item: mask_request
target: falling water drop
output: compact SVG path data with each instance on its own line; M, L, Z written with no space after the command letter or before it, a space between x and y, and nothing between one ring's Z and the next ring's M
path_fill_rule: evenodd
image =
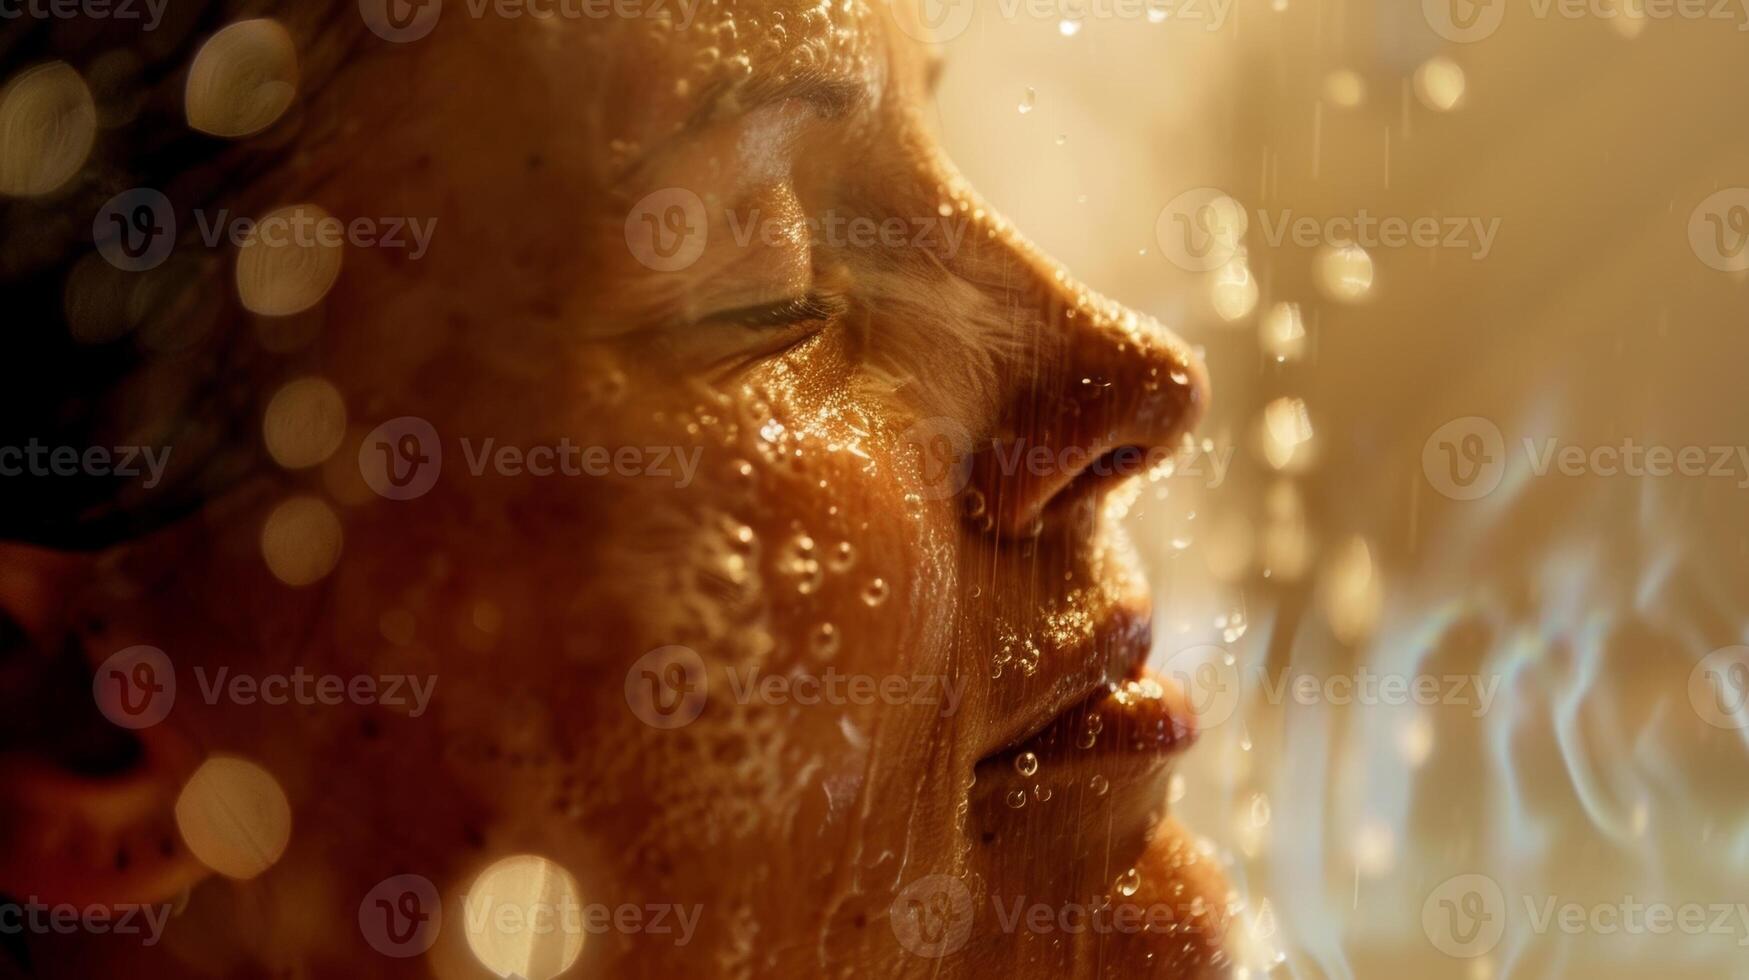
M1127 898L1135 895L1140 888L1141 878L1138 868L1132 867L1117 877L1115 884L1115 890L1121 895Z
M1367 251L1356 243L1323 248L1317 255L1317 281L1326 294L1339 301L1358 301L1372 290L1374 279L1374 263Z
M1251 820L1253 825L1260 828L1267 825L1271 818L1271 808L1267 795L1261 792L1253 795L1251 803Z
M1039 770L1039 758L1031 751L1022 753L1015 758L1014 766L1019 775L1031 777Z
M1437 56L1422 64L1416 71L1414 77L1414 90L1422 103L1435 111L1448 112L1460 106L1465 96L1466 82L1464 71L1457 63L1446 57Z

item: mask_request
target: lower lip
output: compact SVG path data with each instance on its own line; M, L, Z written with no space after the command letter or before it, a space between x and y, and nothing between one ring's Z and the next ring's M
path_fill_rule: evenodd
M1194 717L1182 687L1144 671L1138 679L1102 689L1060 715L1031 738L980 763L980 770L991 768L1027 779L1036 776L1053 783L1066 778L1088 781L1102 789L1144 780L1168 767L1197 738Z

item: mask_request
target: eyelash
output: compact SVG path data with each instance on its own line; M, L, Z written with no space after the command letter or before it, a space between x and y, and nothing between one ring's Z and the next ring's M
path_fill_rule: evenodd
M793 325L809 321L830 320L847 312L848 304L843 297L830 293L819 292L766 305L730 311L709 318L751 328L764 328Z

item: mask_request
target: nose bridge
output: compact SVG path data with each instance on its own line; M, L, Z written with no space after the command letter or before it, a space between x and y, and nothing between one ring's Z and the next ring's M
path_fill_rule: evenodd
M1076 481L1084 474L1128 476L1171 453L1181 436L1195 426L1208 402L1208 385L1201 359L1159 322L1095 293L1024 241L1014 238L994 243L1013 266L1005 278L1016 295L1010 298L1016 316L1034 321L1020 331L1029 340L1009 354L1019 362L1003 374L1014 381L1004 393L992 447L976 470L992 500L999 501L994 518L1013 531L1035 523L1049 504L1073 485L1096 485L1099 481Z

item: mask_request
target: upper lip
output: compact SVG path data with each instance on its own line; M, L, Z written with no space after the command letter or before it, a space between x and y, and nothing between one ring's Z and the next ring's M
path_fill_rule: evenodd
M1035 699L1001 726L982 758L997 756L1039 734L1064 715L1104 692L1114 690L1124 682L1140 678L1151 647L1151 618L1146 607L1120 607L1110 611L1093 635L1093 649L1088 656L1076 658L1077 668L1059 675L1046 695Z

